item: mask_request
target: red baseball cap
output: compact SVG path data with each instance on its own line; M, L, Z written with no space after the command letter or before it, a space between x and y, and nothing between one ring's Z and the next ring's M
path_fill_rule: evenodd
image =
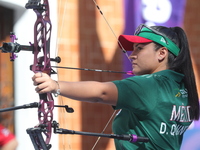
M118 39L120 43L119 44L120 48L123 49L123 48L127 51L132 51L133 49L133 43L149 43L154 41L138 36L132 35L120 35Z

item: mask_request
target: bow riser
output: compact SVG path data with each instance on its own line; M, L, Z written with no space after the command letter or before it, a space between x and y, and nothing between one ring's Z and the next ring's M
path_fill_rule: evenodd
M34 48L33 52L34 56L34 61L32 67L31 65L31 70L35 73L40 72L44 72L48 74L49 75L51 75L51 67L50 60L51 62L50 55L50 42L52 26L49 14L49 5L48 0L43 0L43 1L42 5L39 0L37 3L34 3L30 0L29 1L26 5L26 8L31 9L33 9L37 16L37 18L34 27L34 45L33 43ZM44 138L45 136L45 142L47 146L50 142L52 130L53 112L54 106L54 102L53 97L51 93L46 93L48 94L39 94L40 101L39 99L38 115L39 125L35 127L38 128L42 131ZM31 141L35 140L37 144L39 145L35 147L43 148L43 146L38 141L37 137ZM41 52L43 56L39 56L40 54Z
M39 71L44 72L50 75L51 75L50 55L50 42L52 26L49 14L49 5L47 0L45 0L43 6L44 4L45 8L41 8L44 10L36 10L35 8L34 12L36 13L37 17L37 19L34 26L34 63L32 67L32 71L36 73L37 72ZM38 56L41 51L43 52L43 56L42 57L38 57Z

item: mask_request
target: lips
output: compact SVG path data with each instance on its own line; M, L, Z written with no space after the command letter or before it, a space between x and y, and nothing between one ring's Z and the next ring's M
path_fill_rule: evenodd
M137 64L136 63L132 63L132 68L135 68Z
M137 63L132 63L133 66L137 65Z

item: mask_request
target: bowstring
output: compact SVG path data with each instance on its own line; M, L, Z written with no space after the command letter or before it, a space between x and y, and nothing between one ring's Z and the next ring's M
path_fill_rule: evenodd
M101 133L104 133L110 123L116 114L117 110L115 110L112 114L110 118L103 129ZM98 143L101 138L100 136L99 136L96 141L91 150L95 150L94 149Z
M64 25L64 19L66 16L67 4L67 0L64 0L65 1L61 0L58 1L58 7L57 5L58 10L58 18L60 18L59 16L61 16L61 9L63 5L64 7L64 11L61 19L61 26L59 32L57 32L58 35L57 36L55 56L58 56L58 52L60 43L62 36ZM63 149L66 150L66 147L64 143L65 143L65 137L67 137L63 134L61 135L59 136L61 136L62 144ZM67 118L65 108L60 108L61 110L61 116L63 116L66 118ZM58 100L59 100L61 105L63 106L64 105L64 101L62 96L58 96ZM67 138L68 147L70 150L72 149L71 147L71 143L70 138ZM68 124L66 123L66 119L65 119L64 119L64 122L63 119L63 117L62 117L61 120L61 126L62 124L67 126ZM57 69L57 76L59 80L59 69ZM62 4L64 3L64 5ZM56 65L57 67L57 64Z
M126 57L130 62L131 64L131 61L126 50L124 48L119 40L116 35L114 31L106 18L103 13L101 9L95 0L93 0L94 3L96 7L99 11L99 12L105 21L107 25L111 31L118 43ZM66 13L66 8L67 4L65 3L67 3L65 0L64 9L64 14L62 18L61 27L61 28L58 34L57 43L61 42L60 41L62 36L61 37L62 33L62 30L64 26L64 20ZM106 124L104 128L101 133L104 133L106 129L114 117L117 111L116 109L112 114L110 118ZM98 137L98 138L93 146L91 150L95 150L94 149L98 143L101 137ZM59 98L61 102L60 101L61 105L64 105L63 98L60 96ZM62 4L62 0L60 0L59 6L57 7L61 8ZM55 54L57 55L55 56L57 56L59 47L57 46ZM63 146L65 150L64 138L62 138L63 140ZM60 8L58 14L60 17L61 11L61 9ZM71 149L70 143L69 141L69 137L68 140L69 148ZM63 107L61 114L64 113L64 108ZM59 76L58 74L58 78L59 80ZM64 123L65 125L65 120ZM60 44L56 44L58 45ZM66 117L66 114L65 115Z
M111 31L118 43L121 48L123 53L124 53L126 57L129 61L131 64L131 61L126 50L124 48L116 35L113 29L104 15L101 9L95 0L93 0L94 3L96 7L99 11L99 12L105 21L107 25ZM111 116L109 120L105 126L101 133L104 133L106 129L110 123L111 121L114 117L116 113L116 109ZM91 150L94 150L96 146L101 138L102 137L98 137L98 138L93 146Z
M96 7L99 11L99 12L103 18L109 28L117 41L122 50L122 51L130 62L131 64L131 61L129 57L127 52L122 45L114 31L106 18L103 13L101 9L95 0L93 0L94 3Z

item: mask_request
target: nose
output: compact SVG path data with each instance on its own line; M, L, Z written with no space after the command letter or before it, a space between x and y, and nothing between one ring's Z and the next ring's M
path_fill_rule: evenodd
M129 59L134 60L132 59L136 59L136 55L133 50L129 56Z

